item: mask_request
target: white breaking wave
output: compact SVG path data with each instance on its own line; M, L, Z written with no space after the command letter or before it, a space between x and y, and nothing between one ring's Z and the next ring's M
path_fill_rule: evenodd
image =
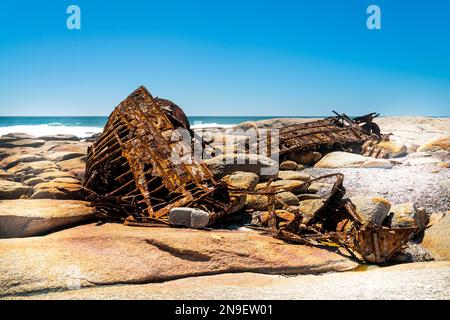
M235 126L234 124L227 124L209 123L195 123L189 127L192 129L211 128L227 128Z
M80 138L84 138L92 136L92 135L103 131L102 127L71 126L65 126L59 123L50 123L52 124L30 125L20 125L12 126L0 127L0 136L10 133L24 133L32 135L37 137L42 136L60 134L69 134L74 135Z
M0 136L11 133L24 133L32 135L36 137L49 135L62 134L69 134L74 135L82 139L103 131L102 127L73 126L66 126L56 122L54 123L43 124L37 125L20 125L0 127ZM191 127L192 129L213 128L228 128L235 125L229 124L207 123L194 123Z

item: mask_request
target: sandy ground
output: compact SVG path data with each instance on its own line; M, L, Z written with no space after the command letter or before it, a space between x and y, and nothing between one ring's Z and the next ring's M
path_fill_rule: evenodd
M381 268L374 266L365 271L359 271L318 275L280 276L266 275L251 273L225 274L176 280L158 284L130 285L119 285L52 293L22 298L43 299L89 299L93 297L97 299L210 299L315 299L383 299L387 300L398 299L450 299L450 262L428 262L424 263L405 264Z

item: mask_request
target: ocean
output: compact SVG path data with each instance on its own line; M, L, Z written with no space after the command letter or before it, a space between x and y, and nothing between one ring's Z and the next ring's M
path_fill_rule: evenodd
M71 117L53 116L37 116L29 117L23 116L21 117L0 117L0 136L9 133L25 133L39 137L44 135L63 134L71 134L83 138L88 137L103 130L103 128L107 121L107 116L101 116L94 117L90 116L75 116ZM263 120L272 118L276 118L279 116L188 116L192 128L207 127L226 127L238 124L242 122ZM289 117L283 116L283 118L316 118L314 117Z

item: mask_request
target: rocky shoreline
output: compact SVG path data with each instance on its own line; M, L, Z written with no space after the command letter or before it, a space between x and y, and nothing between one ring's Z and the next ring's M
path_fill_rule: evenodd
M203 276L220 277L227 273L238 273L242 281L260 276L251 273L282 274L312 274L353 270L359 264L339 250L288 244L253 230L237 226L236 230L213 229L208 231L174 228L136 228L113 223L98 225L93 209L84 199L83 182L87 148L94 138L81 141L76 136L62 135L35 137L19 133L0 136L0 297L103 298L110 296L141 298L147 293L149 298L166 296L151 293L159 285L148 285L153 282L170 281L169 288L177 279ZM450 119L415 117L384 117L378 121L383 133L393 133L390 146L393 157L389 159L375 159L337 151L326 155L310 155L308 159L298 159L281 163L276 185L281 188L298 186L298 191L281 193L279 210L286 204L301 208L303 212L314 209L315 203L321 202L322 192L330 186L327 181L313 184L303 191L304 182L323 174L340 172L345 175L344 185L350 198L361 199L360 208L374 206L369 201L381 198L389 205L377 212L380 225L389 218L389 224L419 227L423 232L416 236L409 249L396 257L397 261L449 260L450 235L448 231L450 195ZM265 184L264 180L255 171L268 164L261 158L257 159L255 167L247 165L222 165L218 158L206 161L211 169L218 171L227 182L252 189ZM430 264L439 284L432 298L450 299L450 287L444 283L450 276L450 268L446 263L422 262ZM256 196L249 196L242 201L242 209L251 214L259 223L263 223L267 203ZM275 119L241 124L235 127L244 130L250 127L276 128L289 124L306 121L304 119ZM226 153L233 152L235 145L226 143L223 132L211 134L211 143ZM340 297L338 290L341 276L337 274L330 277L336 297ZM237 285L237 298L248 298L252 292ZM270 278L274 288L283 288L285 281L281 278ZM294 290L290 298L309 298L304 291ZM400 268L389 274L396 278L409 275ZM308 278L309 285L320 284L323 278ZM140 293L134 296L127 291L139 284ZM254 290L255 297L262 298L263 291ZM303 275L292 283L303 284ZM421 276L415 271L410 273L412 278ZM201 298L205 292L199 292L194 298ZM319 291L309 296L315 298L320 296Z

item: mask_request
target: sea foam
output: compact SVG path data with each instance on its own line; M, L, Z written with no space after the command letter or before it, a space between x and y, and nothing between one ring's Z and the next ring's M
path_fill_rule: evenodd
M48 135L63 134L69 134L74 135L80 138L84 138L89 137L96 133L102 132L103 128L99 127L73 126L65 126L59 123L53 123L49 124L29 125L20 125L0 127L0 136L10 133L24 133L32 135L37 137L42 136Z

